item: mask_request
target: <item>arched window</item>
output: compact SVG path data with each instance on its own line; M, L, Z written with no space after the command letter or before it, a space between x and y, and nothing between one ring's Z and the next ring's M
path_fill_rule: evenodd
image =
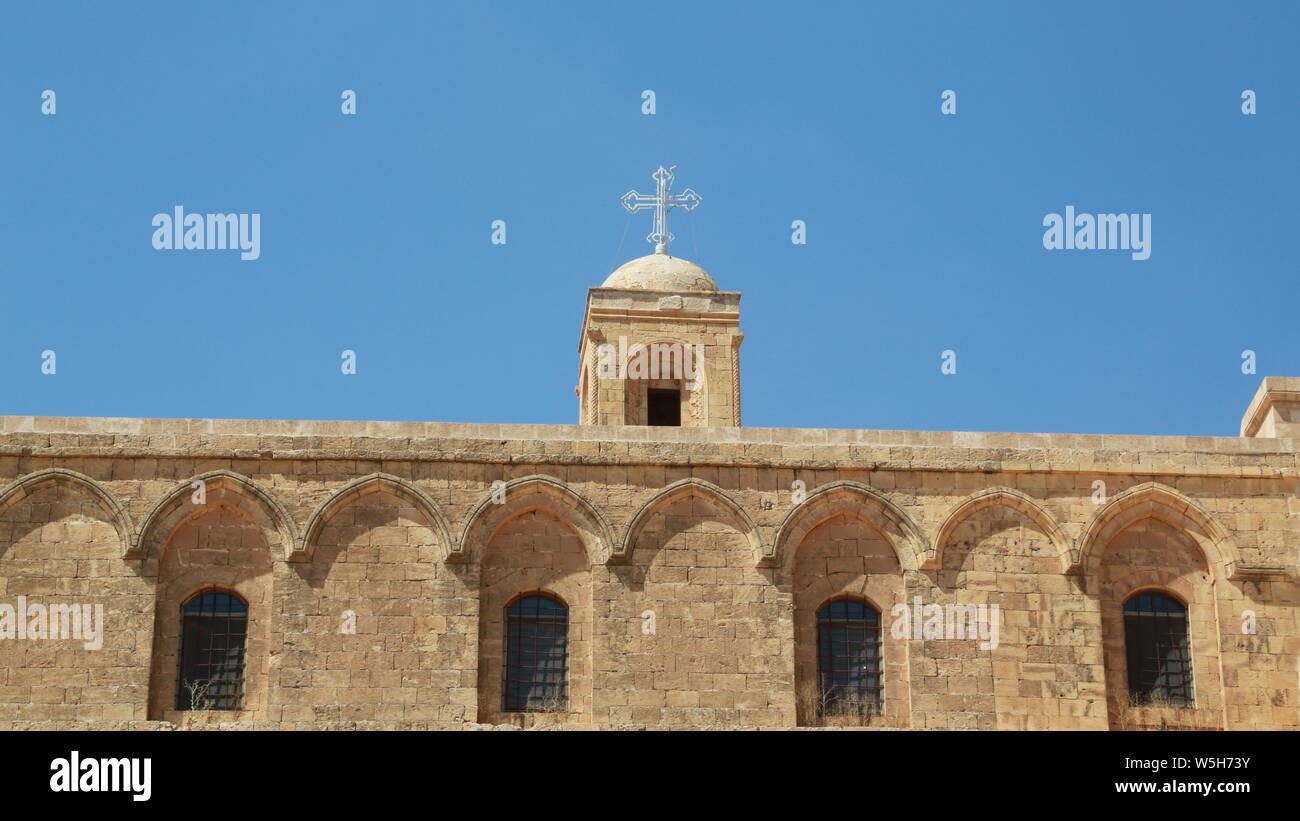
M248 604L237 595L213 589L195 594L182 605L182 617L176 706L177 710L238 710L242 708L248 614Z
M513 602L506 610L505 658L503 688L503 710L508 712L563 711L567 709L567 642L568 610L563 603L547 595L528 595Z
M865 602L857 599L838 599L825 604L817 613L819 714L826 715L851 713L856 715L878 714L883 706L883 688L880 619L879 612Z
M1156 592L1143 592L1131 596L1123 605L1128 685L1131 699L1138 703L1165 702L1187 707L1193 703L1192 673L1188 635L1188 618L1185 606L1170 596Z

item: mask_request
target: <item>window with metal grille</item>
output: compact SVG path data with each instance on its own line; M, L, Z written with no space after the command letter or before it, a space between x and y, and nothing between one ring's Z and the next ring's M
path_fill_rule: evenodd
M528 595L517 600L506 609L505 658L503 688L503 710L509 712L537 712L563 711L567 709L567 607L561 602L546 595Z
M248 606L243 599L233 594L217 590L207 590L194 595L182 607L181 639L176 706L178 710L242 710Z
M1188 634L1188 620L1186 607L1174 598L1157 592L1144 592L1130 597L1123 605L1129 693L1134 702L1166 701L1179 706L1190 706L1193 702L1192 672Z
M819 714L829 715L850 713L860 715L880 714L883 704L883 689L880 622L879 613L866 602L855 599L837 599L824 605L817 613L818 649Z

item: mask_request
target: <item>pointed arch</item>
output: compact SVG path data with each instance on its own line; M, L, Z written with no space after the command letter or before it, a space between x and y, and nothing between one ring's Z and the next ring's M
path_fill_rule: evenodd
M482 500L469 515L459 542L448 554L447 561L480 561L492 537L501 526L520 515L538 509L545 510L558 516L577 532L593 565L608 561L613 543L610 526L602 513L586 499L563 482L551 476L536 474L509 481L504 488L505 502L499 505L493 501L493 494Z
M273 556L277 550L287 559L291 559L298 541L296 525L286 510L273 496L246 476L227 470L216 470L189 479L174 488L156 504L143 523L133 549L126 558L157 559L171 534L178 525L197 511L191 500L195 483L203 482L206 505L224 503L243 511L263 528Z
M613 558L619 561L629 561L637 540L656 510L681 498L694 495L714 502L731 516L735 525L748 541L756 557L762 556L762 542L757 525L745 510L719 487L702 479L690 477L674 482L656 493L641 506L628 525L618 551Z
M847 480L839 480L822 486L811 493L788 513L778 528L770 548L763 555L762 565L781 568L787 575L793 571L795 552L805 536L820 524L835 516L847 513L865 521L883 533L893 548L902 570L917 570L929 553L928 543L923 532L903 509L878 491L864 484Z
M1223 578L1231 578L1236 572L1237 550L1225 528L1197 502L1174 488L1155 482L1148 482L1133 487L1113 497L1098 509L1081 534L1072 555L1072 570L1094 574L1104 547L1116 535L1134 523L1149 518L1157 519L1196 538L1210 571Z
M136 535L128 511L107 489L87 475L64 468L50 468L31 473L19 478L0 491L0 513L38 491L47 483L62 483L79 488L90 495L103 509L118 535L124 556L129 550Z
M1062 570L1067 569L1072 562L1071 542L1055 518L1037 501L1020 490L998 486L977 491L958 504L947 516L936 535L932 561L928 563L937 568L942 568L944 551L954 532L967 518L984 509L993 506L1007 507L1020 513L1037 525L1050 540L1060 556Z
M410 481L385 473L374 473L352 481L327 498L316 508L308 522L300 541L295 544L291 559L297 561L310 561L314 556L317 539L321 530L337 511L360 498L375 492L387 491L408 501L423 514L438 543L437 547L444 559L450 551L451 543L449 524L436 503L429 495Z

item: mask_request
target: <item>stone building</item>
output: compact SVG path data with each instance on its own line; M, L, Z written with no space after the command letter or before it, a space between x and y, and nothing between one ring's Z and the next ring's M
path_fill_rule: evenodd
M334 727L457 728L489 725L658 728L844 726L899 728L1091 729L1161 727L1298 729L1300 722L1298 594L1300 379L1265 378L1234 438L741 428L739 294L721 291L700 267L659 252L627 263L588 293L579 345L578 426L535 425L0 417L0 728ZM104 614L98 642L92 634L94 605Z

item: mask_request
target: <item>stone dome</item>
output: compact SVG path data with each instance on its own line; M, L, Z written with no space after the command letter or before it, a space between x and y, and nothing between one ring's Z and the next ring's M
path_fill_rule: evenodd
M692 262L665 254L653 253L627 262L614 271L601 286L608 288L679 292L698 291L718 292L718 288L707 272Z

